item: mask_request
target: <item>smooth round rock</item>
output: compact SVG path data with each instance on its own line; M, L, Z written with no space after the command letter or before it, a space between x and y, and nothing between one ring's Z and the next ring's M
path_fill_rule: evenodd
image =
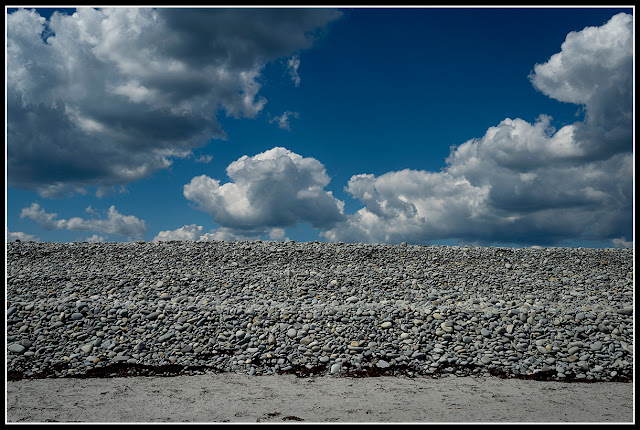
M7 349L11 352L16 353L22 353L26 349L23 345L17 344L10 344Z
M596 341L590 345L591 350L596 351L600 351L603 347L603 346L602 342L598 341Z
M378 362L376 364L377 367L382 368L386 368L390 367L390 363L384 360L378 360Z

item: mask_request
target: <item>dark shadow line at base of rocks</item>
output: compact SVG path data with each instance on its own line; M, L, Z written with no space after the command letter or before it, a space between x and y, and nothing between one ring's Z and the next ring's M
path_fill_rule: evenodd
M557 372L552 370L528 374L519 374L496 368L485 368L473 365L437 367L429 373L417 370L406 365L391 366L383 368L372 366L353 368L347 362L335 377L364 378L368 377L397 376L408 377L425 376L435 378L451 376L476 376L480 373L487 373L492 376L504 379L515 379L573 383L620 382L627 383L633 381L633 372L620 374L606 380L597 379L579 378L572 374L568 374L562 379L557 379ZM150 376L169 377L183 375L214 373L225 373L226 371L214 366L199 365L195 366L174 364L158 365L147 365L131 363L114 363L105 366L95 367L82 374L66 375L58 378L82 379L130 377L139 376ZM7 372L7 380L12 381L53 378L67 367L66 363L59 363L42 372L25 377L24 372L13 370ZM316 366L292 365L286 370L279 370L277 374L284 375L291 374L300 378L325 376L329 374L326 366Z

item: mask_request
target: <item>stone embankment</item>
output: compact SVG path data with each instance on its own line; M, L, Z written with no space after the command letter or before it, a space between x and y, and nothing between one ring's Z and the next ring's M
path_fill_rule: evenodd
M7 368L9 379L48 377L77 377L208 372L231 372L258 375L285 373L364 376L391 375L491 374L504 376L569 381L628 381L632 378L633 346L633 249L471 247L273 242L47 243L7 242Z

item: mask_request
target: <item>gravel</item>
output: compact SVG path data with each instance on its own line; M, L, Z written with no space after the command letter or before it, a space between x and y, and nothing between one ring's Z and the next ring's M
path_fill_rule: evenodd
M628 381L632 379L633 345L633 249L523 248L306 243L258 241L212 242L43 243L7 242L7 378L88 377L140 374L182 374L225 372L253 375L279 374L353 376L401 375L486 375L567 381Z

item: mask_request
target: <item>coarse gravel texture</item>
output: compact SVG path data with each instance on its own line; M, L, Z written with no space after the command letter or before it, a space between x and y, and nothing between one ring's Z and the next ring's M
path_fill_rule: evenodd
M143 375L186 375L216 373L255 375L294 374L300 376L394 376L488 375L569 382L632 381L633 359L633 249L461 247L451 246L383 245L251 241L209 242L44 243L7 242L6 360L8 380L69 377L80 378Z

